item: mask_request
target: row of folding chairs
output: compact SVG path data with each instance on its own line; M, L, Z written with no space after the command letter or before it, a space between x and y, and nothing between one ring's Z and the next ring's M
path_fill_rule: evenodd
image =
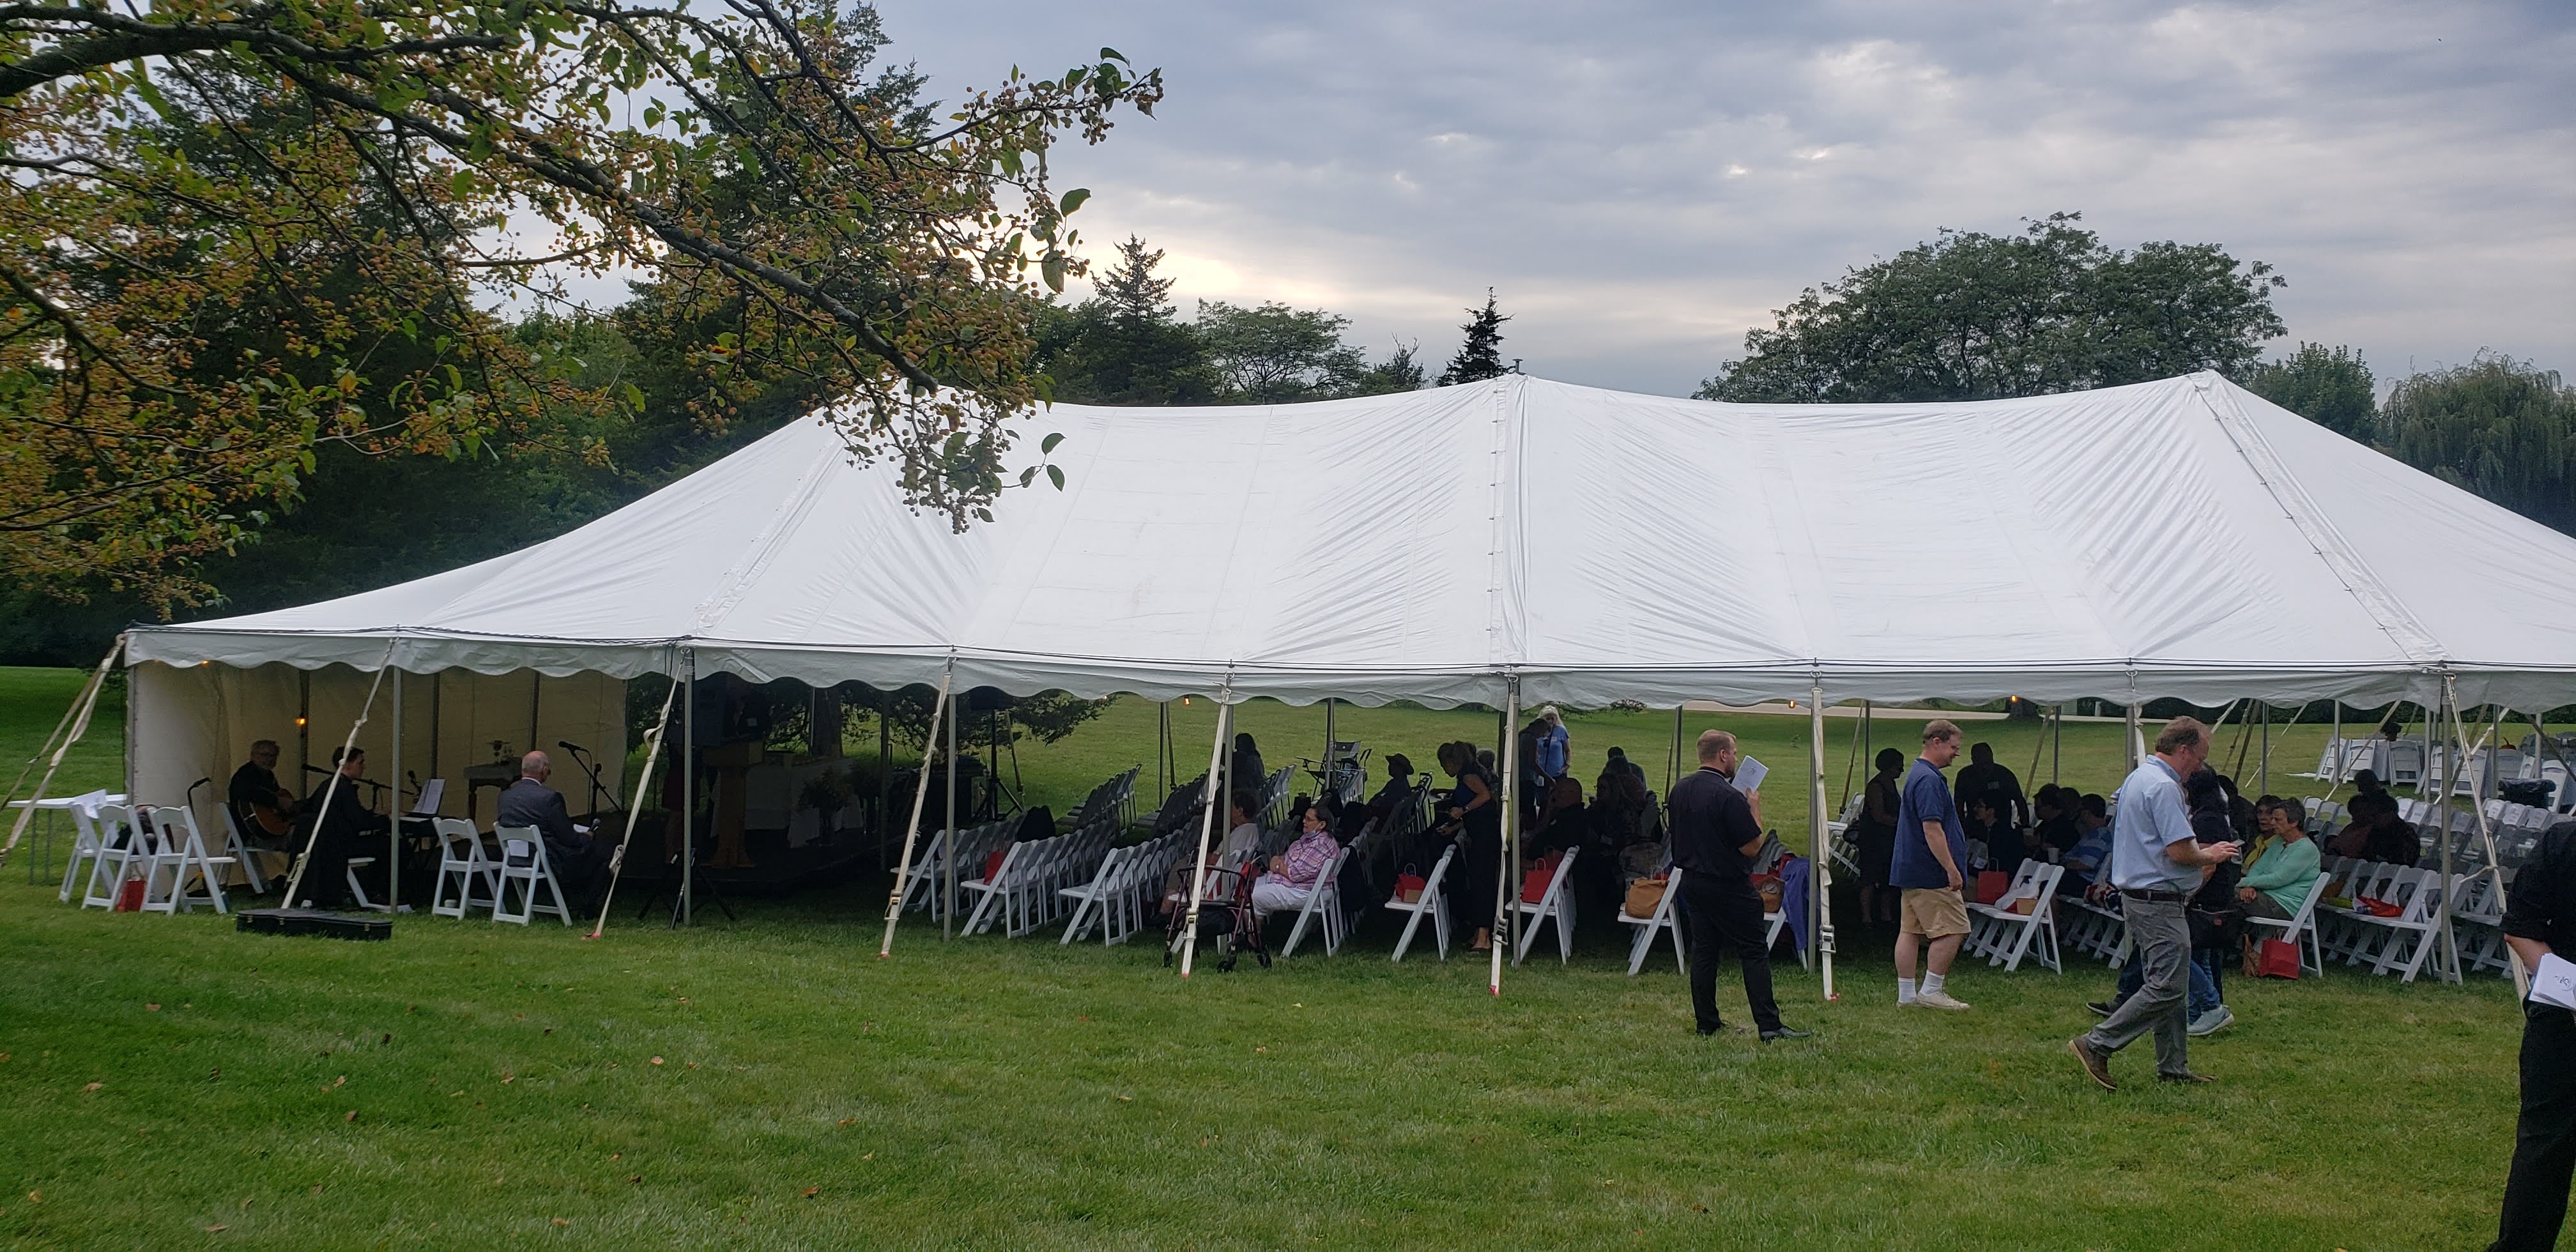
M441 816L431 822L441 850L441 861L433 892L432 914L462 919L478 908L488 911L492 921L528 925L537 914L551 914L567 926L574 924L541 836L535 827L495 827L498 855L492 854L470 820Z
M1061 916L1069 906L1059 892L1076 881L1090 882L1118 831L1113 816L1105 816L1066 834L1013 842L996 859L989 858L979 877L962 880L959 885L975 903L964 925L965 934L979 934L999 923L1010 938L1025 935Z
M1100 930L1104 947L1122 944L1146 927L1148 914L1169 872L1195 845L1194 833L1177 828L1134 845L1109 849L1089 882L1059 889L1059 896L1071 903L1071 914L1059 943L1066 946L1086 938L1096 925Z
M1861 874L1856 858L1856 848L1848 834L1849 828L1860 815L1866 798L1865 793L1855 793L1848 798L1840 817L1828 821L1828 849L1833 861L1856 878Z
M2446 896L2438 870L2336 857L2327 861L2315 911L2324 957L2342 957L2348 966L2368 964L2374 973L2397 975L2411 983L2433 955L2440 932L2440 915ZM2397 907L2395 914L2383 915L2366 907L2364 898Z
M945 893L938 888L943 866L949 860L952 831L935 831L913 856L905 884L902 910L927 910L935 921L943 917L946 904ZM1023 822L1014 817L953 832L955 873L962 879L968 875L981 875L985 857L991 852L1009 846Z
M2014 971L2026 956L2035 955L2040 964L2054 972L2063 973L2055 924L2056 892L2064 867L2034 857L2023 860L2003 895L1996 903L1969 903L1971 930L1962 948L1969 957L1985 957L1990 965ZM2015 901L2034 901L2028 912L2015 911Z
M1628 912L1624 901L1618 919L1633 928L1628 973L1633 977L1639 974L1659 938L1669 937L1678 972L1687 973L1687 945L1680 929L1677 916L1678 889L1685 871L1676 866L1667 869L1664 890L1648 915L1642 917ZM1766 948L1775 947L1790 920L1781 909L1764 913ZM1801 952L1802 965L1809 962L1808 949Z
M1105 818L1112 820L1116 829L1123 832L1132 824L1134 789L1141 767L1131 767L1098 785L1072 813L1058 822L1060 830L1070 830L1090 825Z
M220 913L230 912L223 885L224 871L247 863L236 835L229 840L224 855L213 855L189 806L101 805L70 808L76 831L58 899L69 904L76 881L81 883L81 906L114 909L129 892L128 883L139 883L139 911L178 914L205 905Z

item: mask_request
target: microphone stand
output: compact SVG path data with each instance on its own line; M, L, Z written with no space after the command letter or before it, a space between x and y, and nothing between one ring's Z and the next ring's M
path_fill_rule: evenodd
M617 801L614 791L606 786L600 776L599 766L586 750L566 743L575 763L581 767L589 780L589 793L586 803L595 826L602 811L598 803L604 794L608 800L608 808L603 811L623 814L623 808Z

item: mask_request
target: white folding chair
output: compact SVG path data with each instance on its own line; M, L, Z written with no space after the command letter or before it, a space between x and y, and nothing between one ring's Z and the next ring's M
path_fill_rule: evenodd
M1633 937L1628 972L1631 977L1635 977L1650 954L1659 933L1670 933L1678 972L1687 972L1687 957L1683 938L1675 922L1674 913L1681 870L1676 866L1669 872L1665 888L1650 916L1642 918L1627 913L1623 904L1620 921L1638 929Z
M466 818L442 817L433 819L433 830L440 844L441 860L433 888L432 914L463 919L473 907L497 908L500 899L498 866L485 852L483 843L473 823Z
M976 868L983 876L971 879L961 878L958 884L960 890L975 900L962 932L968 936L982 932L996 915L996 904L1006 905L1025 871L1021 866L1044 855L1045 848L1052 840L1017 841L1005 849L998 865L988 871Z
M1067 946L1087 935L1094 924L1106 925L1110 905L1108 897L1120 881L1126 864L1137 852L1137 848L1110 849L1089 882L1081 886L1061 888L1059 894L1073 902L1072 914L1060 940L1060 946Z
M1559 859L1538 902L1525 900L1525 891L1514 891L1513 900L1519 925L1513 965L1520 966L1534 944L1539 927L1552 920L1555 924L1560 950L1561 965L1569 962L1575 919L1575 902L1568 888L1571 869L1581 848L1568 847Z
M2275 935L2256 934L2257 938L2278 938L2290 942L2299 948L2303 976L2322 977L2323 956L2316 920L2316 911L2329 878L2322 870L2311 882L2302 903L2295 916L2287 920L2248 916L2247 922L2279 933Z
M2115 968L2125 962L2128 946L2124 915L2113 905L2097 904L2079 895L2070 895L2061 900L2067 911L2056 915L2063 918L2062 946L2101 957ZM2050 906L2054 915L2058 904Z
M290 859L286 853L251 847L247 842L228 804L217 810L223 822L228 853L236 862L248 891L254 895L266 895L273 881L283 880L284 866L276 875L267 871L264 858L275 857L282 863Z
M503 850L497 870L496 900L493 912L493 921L528 925L536 913L551 912L568 927L573 923L550 865L540 831L534 827L495 827ZM508 903L512 884L519 887L519 907L513 910ZM552 897L552 904L543 903L539 895L540 889Z
M207 851L192 808L183 804L149 810L155 845L145 868L146 887L143 910L176 915L203 903L221 914L230 912L220 881L221 866L236 864L234 857L212 857ZM192 880L203 884L202 895L187 890ZM169 875L166 887L161 884L164 871Z
M1451 930L1448 911L1442 891L1446 874L1458 850L1454 842L1445 849L1425 883L1419 899L1409 904L1397 896L1385 902L1384 908L1409 915L1390 961L1401 962L1425 914L1432 918L1439 958L1444 961Z
M127 805L100 805L97 814L99 847L91 862L91 871L83 894L82 907L115 908L125 882L140 869L149 844L142 825Z
M1320 925L1327 957L1336 955L1344 937L1344 921L1338 882L1350 849L1344 848L1337 851L1320 873L1299 910L1294 924L1280 954L1282 958L1292 955L1311 922Z
M2036 945L2039 962L2054 972L2062 973L2054 922L2055 890L2063 868L2034 858L2023 861L2003 899L1995 904L1970 904L1972 930L1967 944L1972 955L1984 955L1991 965L2001 965L2007 972L2017 970L2018 964ZM2028 914L2012 910L2010 902L2035 897L2036 903Z
M75 826L75 835L58 894L58 902L70 904L76 883L80 881L80 872L84 865L93 865L106 845L101 833L101 823L93 817L87 806L75 805L69 809Z

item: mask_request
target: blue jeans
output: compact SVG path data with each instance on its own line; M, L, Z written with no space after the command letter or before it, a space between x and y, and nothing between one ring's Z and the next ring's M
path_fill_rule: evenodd
M2203 949L2192 952L2188 965L2187 1013L2194 1021L2207 1012L2222 1005L2215 976L2208 963L2216 959L2214 950ZM2139 955L2133 954L2120 973L2113 1005L2115 1009L2137 992L2144 979Z

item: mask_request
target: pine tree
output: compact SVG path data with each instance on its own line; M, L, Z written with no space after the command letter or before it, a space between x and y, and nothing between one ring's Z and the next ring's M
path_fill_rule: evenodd
M1097 287L1097 297L1113 316L1132 323L1157 322L1170 320L1177 310L1167 301L1175 280L1155 277L1153 272L1165 255L1161 250L1148 250L1142 238L1133 235L1117 246L1122 260L1106 272Z
M1498 313L1493 292L1489 287L1487 303L1481 311L1470 309L1471 321L1462 327L1466 338L1460 350L1438 379L1438 385L1445 386L1484 380L1515 372L1516 368L1504 364L1499 350L1502 339L1500 324L1511 319Z

